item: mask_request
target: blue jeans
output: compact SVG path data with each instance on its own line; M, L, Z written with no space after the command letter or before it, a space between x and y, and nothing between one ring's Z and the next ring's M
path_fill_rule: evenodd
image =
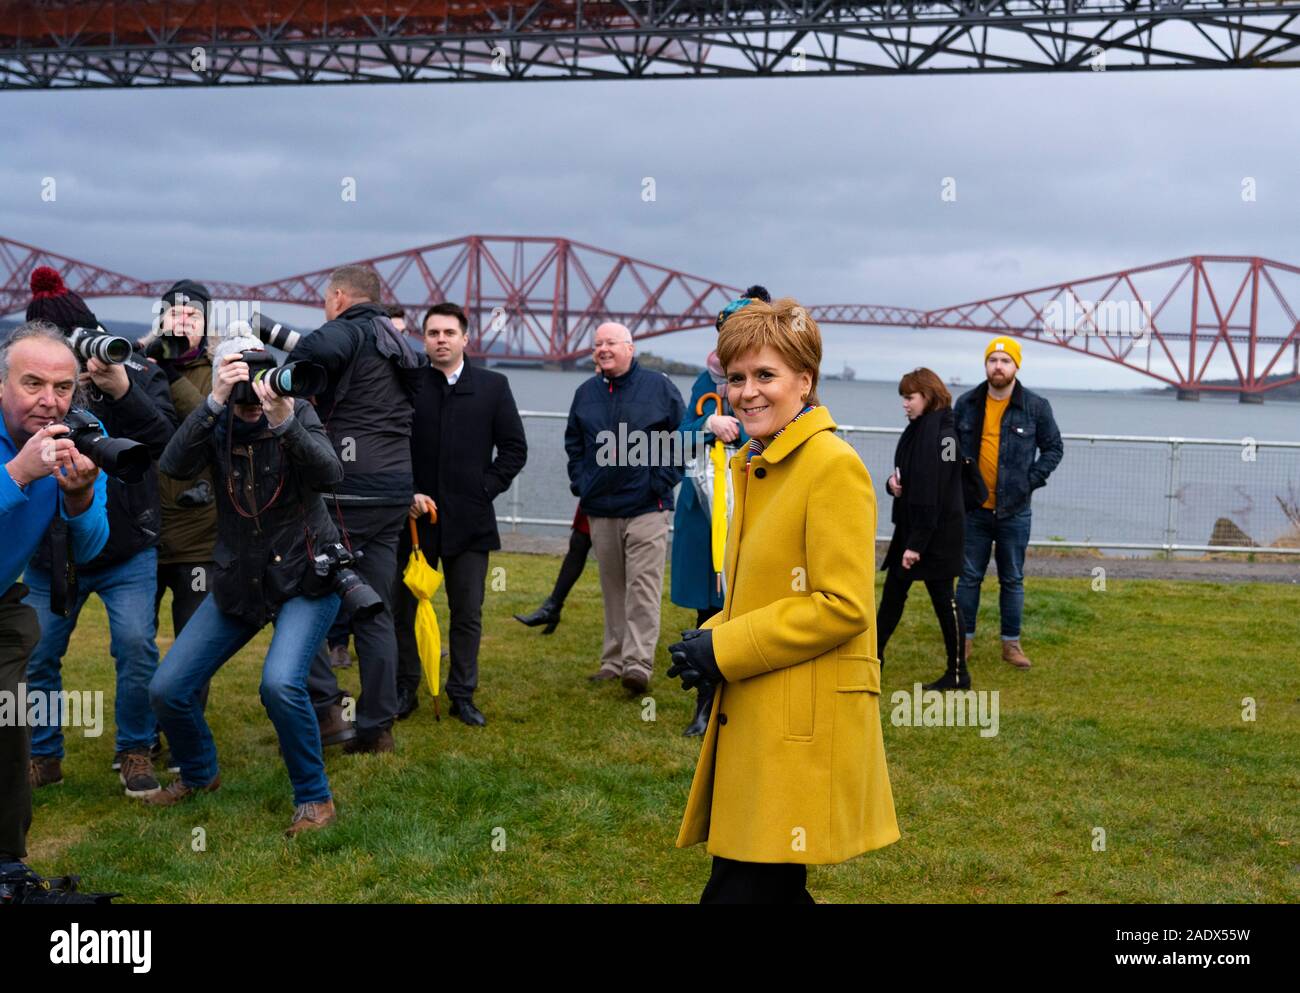
M281 605L262 673L260 698L276 730L297 804L326 801L331 797L325 771L318 723L307 693L307 675L314 656L339 610L340 597L332 594L318 598L296 597ZM247 644L261 629L221 611L212 595L207 597L186 625L158 669L149 688L149 699L168 739L184 783L193 787L205 786L218 776L217 750L199 699L203 688L226 661Z
M974 637L982 583L988 567L991 552L996 545L996 560L1000 589L1001 640L1018 640L1020 636L1024 597L1023 565L1031 528L1031 508L1027 508L1006 518L998 519L993 511L983 508L968 512L966 518L963 571L957 586L956 596L968 638Z
M29 566L23 578L31 591L24 602L36 610L41 628L41 640L29 660L26 680L29 690L56 693L62 689L61 665L80 613L91 593L98 594L105 606L109 619L110 651L116 666L115 724L117 752L150 748L157 737L157 725L149 704L148 687L159 663L153 608L157 578L156 549L147 549L116 565L94 570L78 570L78 598L65 619L50 611L50 572ZM31 751L34 756L64 757L64 738L60 725L63 714L51 714L47 725L32 727Z

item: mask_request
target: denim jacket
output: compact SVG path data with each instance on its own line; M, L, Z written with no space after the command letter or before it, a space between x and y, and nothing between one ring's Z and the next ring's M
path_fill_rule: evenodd
M1063 443L1048 400L1023 387L1017 379L1001 424L996 491L995 515L999 518L1009 517L1029 507L1032 491L1044 485L1063 457ZM978 461L988 387L987 381L960 396L954 407L957 434L963 455Z

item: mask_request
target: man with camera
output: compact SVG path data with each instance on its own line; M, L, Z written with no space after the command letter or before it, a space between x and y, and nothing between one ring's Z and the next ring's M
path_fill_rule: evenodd
M61 664L82 608L91 593L99 595L108 613L111 651L116 669L114 765L127 796L139 798L159 788L151 753L158 731L148 700L148 686L158 663L153 608L157 579L157 547L161 531L158 480L153 460L160 456L178 423L165 375L126 339L106 333L78 295L65 288L57 271L41 266L32 275L33 298L27 310L28 320L47 320L65 333L84 364L79 381L90 397L89 410L101 423L115 457L99 463L107 474L109 539L97 557L77 570L76 590L62 590L52 566L52 544L48 537L27 568L25 579L30 591L26 601L40 617L41 638L28 664L28 688L56 698L62 687ZM32 728L30 780L34 789L61 782L64 747L59 708L51 708L47 723ZM139 442L143 449L120 440Z
M212 556L216 530L216 508L210 468L205 466L191 479L177 479L159 474L162 530L159 548L154 618L157 627L162 600L168 589L172 592L171 613L174 634L179 634L207 593L212 569ZM183 278L166 291L157 305L157 335L151 338L146 353L166 375L173 404L181 421L203 404L212 387L213 373L210 352L217 339L208 335L207 320L210 295L205 285Z
M292 357L321 365L328 383L317 399L317 410L345 470L344 480L325 494L326 504L341 524L343 544L358 555L355 570L381 597L384 609L366 620L352 619L362 687L357 706L356 736L343 747L350 752L384 752L393 750L392 726L397 709L396 675L398 654L392 611L395 578L398 573L397 546L414 493L410 445L413 400L421 368L428 362L392 324L382 304L379 275L368 266L348 265L333 271L324 291L325 325L300 338L259 317L258 332L271 344L292 350ZM323 648L313 666L309 685L326 743L340 739L343 696Z
M6 463L0 475L0 525L7 539L0 547L0 693L10 700L22 697L28 659L41 636L37 611L23 602L28 590L19 579L44 535L54 526L56 532L55 565L64 576L69 560L84 564L99 554L109 535L104 477L90 458L79 452L62 422L72 405L77 386L78 360L62 333L49 323L29 322L16 330L0 347L0 459ZM25 720L0 721L0 884L32 876L20 860L26 856L25 839L32 818L28 728Z
M336 567L338 533L319 491L342 481L343 469L310 403L288 395L296 386L254 337L237 337L223 341L215 350L216 371L210 396L183 423L163 453L161 469L173 478L192 478L204 467L210 468L218 495L215 568L210 591L172 646L149 687L151 704L166 734L181 773L178 779L146 799L150 805L171 806L199 792L214 791L220 786L216 747L200 703L201 691L216 672L269 622L275 628L263 667L260 696L276 730L294 794L295 809L288 836L331 824L336 816L322 757L320 730L307 693L307 675L314 656L339 610L338 590L352 579Z

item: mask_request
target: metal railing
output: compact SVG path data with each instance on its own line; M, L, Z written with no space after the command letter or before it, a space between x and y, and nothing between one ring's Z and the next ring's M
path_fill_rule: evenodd
M1045 487L1034 492L1031 546L1165 552L1228 552L1300 555L1300 522L1295 518L1300 500L1300 442L1124 435L1064 434L1065 456ZM569 493L563 437L566 413L521 410L529 438L529 463L507 492L508 514L497 513L498 523L512 527L569 528L576 499ZM894 448L903 428L839 425L838 432L856 449L876 482L880 526L888 528L888 497L882 483L892 470ZM553 516L559 508L567 508L569 516ZM889 532L877 536L888 541Z

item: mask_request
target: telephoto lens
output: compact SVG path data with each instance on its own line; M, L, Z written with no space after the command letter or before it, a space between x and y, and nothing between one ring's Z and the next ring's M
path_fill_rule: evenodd
M293 350L301 337L299 333L256 311L252 314L251 327L253 332L264 342L270 346L288 352Z
M77 409L70 409L62 422L69 428L68 437L72 440L79 452L108 474L128 484L141 482L152 463L152 458L146 445L127 439L114 439L105 436L97 420L87 412Z
M312 362L301 361L288 363L258 374L257 378L266 380L275 394L297 398L313 396L323 391L327 384L327 375L324 367Z
M133 347L131 341L126 338L114 335L101 328L75 328L68 337L68 343L83 360L95 359L112 364L121 364L127 361L131 354Z

